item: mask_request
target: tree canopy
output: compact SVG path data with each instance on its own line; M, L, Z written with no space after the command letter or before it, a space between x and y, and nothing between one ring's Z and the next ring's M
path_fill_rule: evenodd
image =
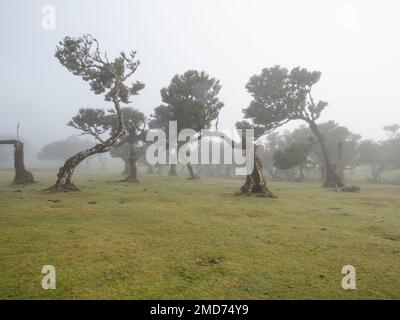
M291 70L276 65L270 68L264 68L259 75L252 76L246 86L247 91L251 94L252 100L249 106L243 110L245 119L251 120L252 124L257 130L258 136L269 132L292 120L303 120L307 122L315 122L319 117L321 113L327 105L327 102L323 101L314 102L311 92L312 87L320 80L321 73L317 71L311 72L304 68L297 67Z

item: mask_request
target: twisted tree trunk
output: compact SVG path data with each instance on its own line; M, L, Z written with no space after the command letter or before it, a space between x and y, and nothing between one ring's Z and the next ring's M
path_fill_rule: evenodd
M239 190L238 194L249 194L253 193L265 197L276 197L272 193L267 187L267 183L263 173L261 160L257 153L257 146L254 146L254 166L253 170L251 174L246 176L246 180L243 186Z
M25 169L24 160L24 152L23 143L19 140L0 140L0 144L10 144L14 145L14 160L15 176L12 184L23 184L32 183L34 182L34 178L31 172L30 172Z
M78 153L66 160L63 167L60 168L57 176L57 180L54 186L48 189L54 191L80 191L71 180L75 169L81 162L91 155L108 151L107 148L115 144L122 134L123 132L123 126L122 113L116 93L113 99L114 104L118 120L118 128L114 134L108 139L103 142L98 144L91 148L85 150Z
M324 182L322 187L344 187L345 185L338 172L337 164L332 164L329 157L329 154L324 142L324 138L318 127L314 121L308 121L309 126L312 131L316 136L319 142L321 148L325 171Z
M129 176L122 181L137 183L139 182L137 172L136 159L132 145L130 143L129 160L128 158L129 170Z
M133 160L129 160L129 164L130 172L128 177L123 180L123 181L136 183L140 182L138 178L137 172L136 159L131 159Z

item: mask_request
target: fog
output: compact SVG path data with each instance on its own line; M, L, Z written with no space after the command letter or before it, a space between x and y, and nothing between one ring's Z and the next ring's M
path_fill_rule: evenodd
M248 105L250 98L244 87L250 76L276 64L289 68L299 66L322 72L321 80L313 91L315 98L328 101L329 105L318 122L334 120L366 138L380 139L384 137L382 126L400 121L398 81L400 66L400 21L398 17L400 6L398 1L288 1L211 0L191 1L184 0L102 1L96 0L74 1L1 0L0 6L1 59L0 98L0 135L14 135L17 123L21 123L21 136L28 140L32 150L38 150L45 144L78 133L66 124L81 107L111 107L101 96L94 95L86 82L68 72L54 57L56 44L66 35L79 36L89 32L99 40L101 47L110 57L122 50L135 49L141 64L133 79L144 82L147 87L132 99L132 105L149 115L161 103L160 89L168 84L173 75L192 69L204 70L221 81L222 87L220 96L225 105L219 117L220 128L232 128L235 122L242 119L242 109ZM42 7L48 4L53 5L56 11L56 30L42 29ZM290 123L289 128L295 128L299 123Z

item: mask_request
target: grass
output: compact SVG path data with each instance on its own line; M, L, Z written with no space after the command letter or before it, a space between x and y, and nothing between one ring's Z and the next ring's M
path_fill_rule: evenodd
M0 299L273 299L323 299L400 298L400 187L387 185L364 185L360 193L341 193L321 189L319 184L271 182L270 187L279 198L271 199L233 195L240 185L241 181L208 180L192 181L171 177L143 177L140 184L119 183L116 176L105 177L81 176L75 180L82 192L59 194L50 194L42 190L54 181L53 173L36 172L35 177L42 182L23 187L9 186L13 173L2 171L0 175ZM43 290L41 286L41 267L48 264L55 266L57 274L57 290ZM357 273L357 290L342 290L341 285L341 268L348 264L355 266Z

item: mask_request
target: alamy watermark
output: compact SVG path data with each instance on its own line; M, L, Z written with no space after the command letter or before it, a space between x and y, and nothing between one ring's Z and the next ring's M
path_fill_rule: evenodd
M343 266L341 273L345 275L342 280L341 285L344 290L355 290L356 288L356 270L354 266L350 265Z
M46 265L42 267L42 274L46 274L45 275L42 279L42 280L41 284L43 289L47 290L50 289L56 289L56 271L54 266L50 265Z
M153 129L148 132L146 138L146 142L154 142L147 148L146 155L146 160L150 165L161 164L234 164L238 166L235 170L236 175L246 175L251 174L254 168L254 130L250 129L241 130L237 129L239 136L244 137L238 142L230 139L223 133L219 131L211 131L204 129L198 132L192 129L182 129L178 134L176 121L169 121L168 135L161 129ZM221 158L221 141L224 141L223 146L223 152Z
M41 25L42 29L47 30L55 30L56 28L56 10L54 6L49 4L47 4L41 8L42 19L41 20Z

